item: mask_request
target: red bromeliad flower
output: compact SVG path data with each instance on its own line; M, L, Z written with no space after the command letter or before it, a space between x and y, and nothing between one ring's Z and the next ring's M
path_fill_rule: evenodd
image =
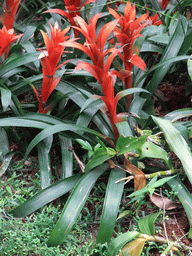
M150 16L149 17L146 22L146 25L154 25L158 26L162 24L162 22L159 18L158 14L156 13L153 17L152 15ZM147 9L147 13L148 15L148 11Z
M65 11L60 9L53 9L43 12L46 13L50 13L50 12L59 14L65 17L70 24L70 25L75 26L76 26L76 23L74 18L81 15L80 12L81 9L87 4L95 2L95 0L89 0L85 1L81 6L81 0L64 0L65 6L65 7L68 12ZM78 31L75 31L75 38L79 37L78 36Z
M70 45L74 40L75 39L66 40L70 37L65 35L69 31L70 27L67 28L62 31L59 27L57 22L56 22L54 27L54 29L50 23L51 31L51 40L48 36L44 31L41 31L42 34L44 39L45 44L47 51L42 51L41 56L41 58L43 54L43 58L41 59L43 75L43 82L42 86L41 99L42 102L43 103L39 104L39 112L41 113L45 113L43 105L45 105L47 101L48 98L59 82L61 78L61 77L56 76L55 72L63 65L67 63L68 61L65 62L57 66L64 51L65 47L68 43Z
M136 19L136 10L135 5L130 5L132 4L128 1L124 9L124 16L120 14L120 15L114 10L110 8L109 7L109 12L113 15L116 20L120 20L118 22L119 26L116 26L113 32L119 43L123 49L123 54L118 54L124 63L125 69L130 74L129 77L128 77L124 79L125 87L127 89L132 87L132 71L133 65L135 65L139 68L143 70L145 70L146 65L144 61L137 55L138 51L133 45L136 38L142 36L140 33L142 29L146 26L147 22L143 22L149 17L147 13L143 15ZM131 97L129 94L127 97L128 102L127 103L127 109L129 109L131 102Z
M79 27L73 27L84 35L86 40L84 45L76 42L73 42L67 46L78 48L87 54L92 60L93 64L90 64L84 61L79 61L75 70L79 70L83 69L90 73L100 83L103 92L103 96L97 96L102 99L105 104L105 113L108 117L111 123L114 133L115 137L118 138L118 132L115 124L120 121L116 112L117 103L120 97L114 97L114 85L116 80L116 76L122 77L119 72L114 70L110 72L109 70L112 62L115 56L119 53L121 49L113 48L106 50L105 48L107 39L117 24L118 20L110 22L103 26L97 36L96 33L96 25L98 18L102 16L102 14L97 14L91 18L88 24L79 16L74 19L78 22ZM106 59L106 57L109 53L109 55Z
M0 3L2 5L5 12L4 14L0 16L0 20L1 20L3 25L9 30L9 29L13 28L14 19L20 3L20 0L6 0L6 7L4 6Z
M1 4L4 10L4 14L0 15L0 19L2 22L3 26L5 26L7 30L9 30L13 28L14 19L20 3L20 0L6 0L6 7ZM10 47L7 47L7 48L5 52L5 59L7 58L9 51Z
M15 40L19 38L24 34L18 35L14 34L14 30L12 29L7 30L7 29L4 25L2 29L0 29L0 56L1 58L2 54L6 52L7 48L9 48L11 43L15 41Z
M105 104L104 108L102 108L103 111L107 116L112 126L115 138L117 139L119 136L117 129L115 125L116 123L120 122L120 120L116 112L117 105L119 98L120 97L114 96L114 86L116 81L117 71L111 71L110 73L109 69L114 58L117 54L119 51L119 49L111 49L111 53L101 67L87 63L88 62L80 61L76 66L75 70L79 70L83 69L90 73L101 85L103 94L103 96L96 96L101 98Z

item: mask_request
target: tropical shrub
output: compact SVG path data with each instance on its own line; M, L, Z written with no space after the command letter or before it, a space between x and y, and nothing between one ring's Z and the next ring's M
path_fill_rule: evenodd
M156 14L150 16L148 10L137 17L136 5L129 1L118 5L112 2L102 1L67 1L59 5L61 9L54 9L53 3L46 3L46 11L42 5L34 14L27 9L26 14L30 13L31 18L13 23L20 1L7 1L3 7L5 11L0 32L0 56L2 60L0 67L1 109L1 135L3 142L1 146L1 175L5 172L14 154L9 151L9 141L18 143L24 155L21 165L22 166L30 152L37 146L42 191L11 211L15 217L23 217L37 210L51 201L66 194L68 198L59 220L47 242L50 247L62 244L74 225L94 185L101 176L105 175L108 179L100 225L97 237L97 244L110 243L118 213L125 182L134 179L135 199L139 209L140 195L145 195L148 179L169 175L169 178L161 178L154 187L167 183L172 189L177 191L179 187L178 196L186 212L191 226L191 196L177 175L181 170L175 169L168 151L172 150L181 161L183 172L192 183L191 160L192 162L190 137L192 122L178 122L181 118L191 116L191 109L178 110L168 114L164 118L156 117L153 97L157 96L157 88L166 75L178 70L177 62L186 64L186 60L191 58L190 54L192 42L191 20L176 10L178 6L168 9L168 1L163 1L162 6L155 0L151 1ZM141 221L140 232L130 232L112 243L108 255L115 255L122 246L126 245L125 249L135 248L131 255L140 255L145 242L154 236L154 222L158 214ZM53 183L50 155L55 142L60 145L62 165L59 181ZM147 168L140 169L141 163L146 159L162 159L163 165L154 173L149 173ZM79 144L88 151L88 162L82 163L75 153L73 145ZM73 155L80 166L80 170L77 174L73 169ZM26 102L20 99L28 97L29 90L32 99ZM191 75L191 60L188 60L189 75ZM177 243L173 243L172 247L181 250ZM147 231L142 227L146 222L149 227ZM35 15L43 17L39 21L34 19ZM10 44L16 40L17 44L10 48ZM16 34L12 31L15 25ZM11 14L11 20L6 17ZM188 236L191 238L191 228Z

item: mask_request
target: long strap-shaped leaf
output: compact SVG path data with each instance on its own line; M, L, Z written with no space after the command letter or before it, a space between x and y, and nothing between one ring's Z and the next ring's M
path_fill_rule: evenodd
M25 155L25 159L28 154L29 154L33 147L35 147L39 142L53 134L58 133L62 131L71 131L71 130L77 133L77 138L78 136L78 131L88 132L89 133L95 136L102 138L102 136L98 133L93 130L75 125L69 124L58 124L56 125L50 126L42 131L32 140L27 149Z
M50 164L51 164L49 153L52 145L53 137L54 136L49 136L43 140L37 145L38 153L38 157L40 169L40 173L41 185L42 189L44 189L49 186L51 185L52 174L51 173L51 168Z
M41 191L19 206L12 211L11 210L11 215L12 213L14 217L20 217L18 218L24 217L34 212L48 203L57 198L58 198L73 189L73 188L77 183L82 176L84 174L77 174L73 176L65 179L54 184Z
M160 128L163 132L166 140L169 145L176 155L177 155L180 160L182 164L186 174L191 183L192 183L192 155L190 149L185 140L181 134L174 126L169 120L165 120L165 119L152 116L152 117L155 122Z
M191 227L188 236L190 238L192 238L192 196L184 185L180 180L179 178L173 178L167 182L174 192L178 194L177 195L184 208L188 218L190 226Z
M110 239L111 239L115 224L115 223L119 209L119 207L122 196L124 186L124 182L122 182L116 183L116 181L121 179L125 177L126 176L126 172L119 169L120 168L115 168L111 170L111 171L108 183L104 202L102 214L101 218L101 222L98 233L97 240L97 244L100 244L109 243Z
M5 73L6 73L13 69L23 65L27 64L31 62L37 61L37 59L39 55L39 53L35 52L33 53L28 53L22 56L12 57L9 59L4 63L0 66L0 73L2 77Z
M61 174L61 179L63 179L72 176L73 170L73 154L71 149L70 151L70 146L72 149L72 144L71 139L65 138L64 136L60 135L59 134L59 138L61 147L62 165Z
M181 22L182 21L179 21L174 33L169 43L166 48L164 53L161 59L161 61L164 61L173 57L177 56L178 53L184 40L184 35L183 28ZM170 64L164 65L163 68L158 68L155 72L152 78L148 84L146 88L148 90L153 93L156 89L170 68L171 66L171 62Z
M76 221L79 215L79 214L83 207L91 190L99 176L105 172L108 166L108 164L104 164L100 166L85 174L80 180L74 189L69 198L64 208L60 218L53 231L47 243L49 247L50 246L54 246L61 245L64 241L67 235L68 235Z

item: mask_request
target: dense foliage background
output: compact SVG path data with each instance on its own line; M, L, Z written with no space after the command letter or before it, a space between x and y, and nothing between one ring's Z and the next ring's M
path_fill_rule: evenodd
M192 36L192 7L189 0L175 1L139 0L134 3L130 1L71 0L57 1L31 1L7 0L1 1L0 58L0 89L1 97L0 120L0 155L1 165L0 169L2 202L1 203L2 255L92 255L153 255L156 249L163 255L187 255L191 253L190 240L192 236L192 198L190 193L192 180L192 161L191 148L192 124L191 120L192 64L191 56ZM178 208L187 219L185 228L178 224L182 238L167 235L166 218L171 219L171 214L176 215ZM28 229L27 235L22 235L24 222ZM98 227L93 232L89 232L89 225ZM74 238L79 231L79 241ZM18 224L18 230L13 228Z

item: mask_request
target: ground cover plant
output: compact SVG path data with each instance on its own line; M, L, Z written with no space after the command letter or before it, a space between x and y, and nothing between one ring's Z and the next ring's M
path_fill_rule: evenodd
M22 170L29 156L34 154L38 157L39 169L40 189L32 192L30 197L15 207L5 208L13 218L26 218L51 202L58 198L63 202L58 212L59 218L47 233L45 250L55 253L65 253L50 248L61 246L66 242L79 218L86 208L86 203L92 195L93 188L104 178L105 189L102 197L99 227L96 237L95 248L91 248L91 254L122 255L142 255L145 245L151 242L162 244L162 255L185 255L190 252L190 247L178 241L156 235L155 222L162 215L164 224L166 210L175 209L175 205L170 208L171 201L161 193L161 187L166 188L167 195L176 195L188 218L188 239L192 239L191 216L192 200L190 190L192 179L191 133L192 129L190 101L184 102L191 95L192 66L191 53L192 37L191 6L189 1L164 1L160 4L157 0L148 2L140 0L133 3L129 1L65 1L52 2L30 1L26 4L19 1L6 1L2 3L0 38L0 74L1 108L0 112L1 140L0 150L1 154L1 165L0 174L5 176L12 160L21 158L18 170ZM130 215L130 208L132 219L137 218L136 225L113 239L116 221ZM140 215L147 196L161 209L143 216ZM184 103L181 107L169 110L170 99L176 91ZM122 212L122 196L128 186L135 188L126 197L128 201ZM175 82L185 80L184 90L187 94L181 94L180 85ZM56 156L60 159L59 168L53 170L53 163ZM173 84L171 89L162 82L171 78ZM7 189L8 193L14 193L4 180L2 187ZM99 252L97 248L104 248L105 252Z

